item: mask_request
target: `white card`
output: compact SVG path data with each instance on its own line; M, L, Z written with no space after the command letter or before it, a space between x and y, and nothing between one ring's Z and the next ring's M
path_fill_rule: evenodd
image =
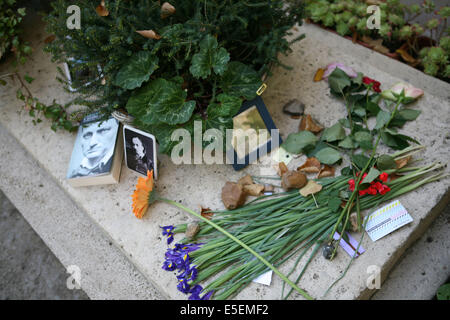
M254 282L269 286L270 286L273 272L272 270L269 271L252 280Z
M283 162L287 165L288 165L290 161L294 158L294 154L292 154L285 150L284 148L280 147L273 153L272 159L277 162Z
M413 221L412 217L408 213L407 211L399 201L399 199L381 208L369 215L366 219L369 219L365 229L372 241L375 241L381 238L405 225Z

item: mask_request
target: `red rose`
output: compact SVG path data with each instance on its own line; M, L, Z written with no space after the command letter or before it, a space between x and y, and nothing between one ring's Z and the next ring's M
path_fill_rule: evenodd
M354 179L350 179L348 182L350 191L354 191L355 187L355 181Z
M383 195L390 191L391 190L387 185L383 185L383 189L382 187L381 191L378 192L382 195Z
M381 87L380 89L381 83L375 80L368 77L363 77L363 83L368 86L371 85L372 88L375 92L380 93L381 91Z
M379 179L383 182L387 182L388 178L388 174L384 172L381 174L380 173Z

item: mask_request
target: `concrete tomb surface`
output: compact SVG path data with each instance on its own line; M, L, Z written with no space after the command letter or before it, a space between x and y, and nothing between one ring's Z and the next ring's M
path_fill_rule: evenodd
M8 85L0 89L0 187L65 266L78 264L82 272L82 287L91 298L144 299L188 299L176 289L177 282L174 273L161 269L167 245L161 234L161 226L193 221L192 217L176 208L163 203L153 205L142 220L136 219L131 211L131 196L139 175L123 166L119 184L115 185L72 188L64 180L76 135L61 131L53 132L47 120L36 126L16 98L17 83L8 80ZM347 40L313 26L307 25L297 29L296 33L306 33L306 38L293 46L293 53L280 59L294 70L276 69L267 81L268 88L262 96L275 123L285 139L289 133L297 132L299 121L283 114L282 107L294 98L305 104L305 113L310 114L326 128L347 114L342 101L330 96L326 81L312 82L316 70L332 62L341 62L381 82L383 90L402 80L425 90L425 95L411 107L423 111L417 120L406 124L401 130L419 141L428 148L419 157L430 163L436 161L447 162L449 157L449 85L370 50L353 44ZM329 299L367 299L375 292L367 288L368 268L374 265L381 267L383 281L406 248L424 232L448 201L448 179L424 186L399 198L413 218L413 222L374 243L366 235L362 245L367 251L354 261L347 274L326 296L322 296L330 284L339 277L348 264L349 256L340 248L337 257L331 262L319 255L313 260L299 285L314 297ZM161 155L157 188L160 194L199 212L200 206L223 210L220 192L226 181L235 181L247 174L258 174L261 169L255 164L237 173L230 165L174 165L168 156ZM31 91L42 100L49 103L53 100L63 103L70 99L56 79L57 73L56 66L42 50L46 36L42 24L28 32L34 48L33 56L21 70L21 75L26 73L36 79L29 86ZM251 282L235 299L280 299L282 281L274 275L271 287ZM292 259L279 269L286 274L294 264ZM301 268L301 263L290 279L295 279ZM0 74L9 72L2 64ZM293 299L304 299L294 293ZM174 240L183 238L179 234Z

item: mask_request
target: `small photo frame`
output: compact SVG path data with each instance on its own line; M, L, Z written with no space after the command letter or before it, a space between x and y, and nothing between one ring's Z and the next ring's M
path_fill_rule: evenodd
M242 169L249 165L250 163L271 152L274 140L278 139L278 147L282 142L280 135L272 136L272 131L277 129L261 97L257 96L255 99L244 102L240 110L233 118L233 136L231 142L231 149L227 153L229 157L232 157L232 166L237 171Z
M76 69L77 65L82 65L86 63L81 60L77 60L73 58L69 58L63 65L63 70L67 79L70 92L76 92L80 89L73 87L73 81L76 80L83 81L91 78L93 72L97 74L93 75L98 77L94 78L97 80L103 78L103 73L100 65L97 65L97 70L92 70L87 67L80 69ZM83 86L87 86L93 82L86 82Z
M130 169L144 175L147 175L147 170L153 170L153 175L156 180L158 175L157 168L157 152L156 139L153 135L128 125L124 125L123 129L124 145L126 166Z

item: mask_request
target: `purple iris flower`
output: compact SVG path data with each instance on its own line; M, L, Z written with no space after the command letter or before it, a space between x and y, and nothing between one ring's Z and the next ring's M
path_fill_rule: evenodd
M165 236L167 236L167 244L171 244L172 243L174 239L173 235L173 231L175 228L176 227L172 226L168 225L170 226L164 226L159 228L163 229L162 235Z
M165 262L164 260L163 266L162 268L167 271L174 271L177 267L177 265L171 261L167 260Z
M190 289L190 287L187 280L186 279L182 279L178 282L180 283L177 285L178 290L185 294L189 293Z
M212 295L214 291L210 291L207 293L202 297L200 297L200 293L201 293L203 289L200 285L196 285L190 290L191 296L188 297L188 300L209 300Z

